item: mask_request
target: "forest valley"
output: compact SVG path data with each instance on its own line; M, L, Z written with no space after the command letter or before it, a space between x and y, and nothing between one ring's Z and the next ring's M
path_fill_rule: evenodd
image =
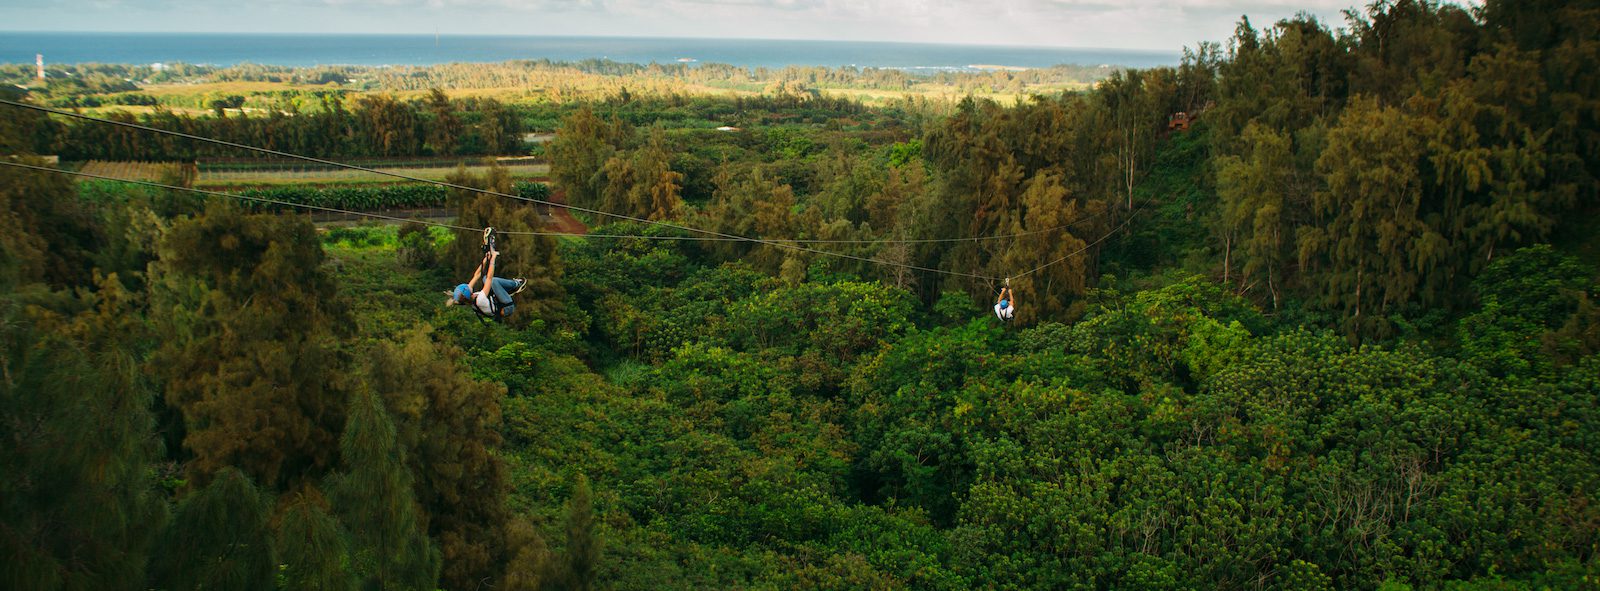
M1178 67L1117 71L1090 89L1017 99L873 105L815 92L728 97L634 90L595 100L531 103L431 92L412 97L326 94L305 112L128 113L123 120L325 158L526 155L521 136L551 121L549 192L491 161L450 181L479 189L560 197L575 206L743 236L799 241L852 259L746 241L654 240L693 235L670 227L582 214L594 237L514 235L544 227L539 207L481 192L449 188L441 197L462 227L500 227L505 275L530 279L508 324L486 324L440 300L480 262L478 236L422 225L332 225L196 194L0 167L0 589L20 589L1455 589L1594 589L1600 582L1600 73L1600 2L1488 0L1471 9L1417 0L1381 0L1336 30L1305 16L1258 29L1245 19L1225 44L1201 44ZM249 154L0 105L0 155L43 166L37 155L178 162ZM950 273L1011 278L1019 303L1014 324L990 312L999 284ZM1194 115L1187 130L1168 125L1176 112Z

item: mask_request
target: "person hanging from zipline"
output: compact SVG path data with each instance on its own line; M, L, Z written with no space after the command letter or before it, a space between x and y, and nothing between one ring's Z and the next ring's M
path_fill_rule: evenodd
M457 305L468 306L482 318L501 322L516 310L513 297L526 286L526 280L521 278L509 279L495 276L497 261L499 254L495 247L495 239L493 228L486 228L484 235L484 258L468 282L457 286L452 292L447 292L446 306ZM484 279L483 286L474 293L474 289L480 278Z
M1002 288L998 297L994 309L997 316L1000 320L1005 321L1011 320L1014 314L1016 302L1014 293L1008 286Z

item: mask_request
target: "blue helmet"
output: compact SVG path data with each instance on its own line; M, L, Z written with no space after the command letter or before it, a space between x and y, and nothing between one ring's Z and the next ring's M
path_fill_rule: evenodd
M459 302L470 298L472 292L470 287L466 284L460 284L453 290L453 297Z

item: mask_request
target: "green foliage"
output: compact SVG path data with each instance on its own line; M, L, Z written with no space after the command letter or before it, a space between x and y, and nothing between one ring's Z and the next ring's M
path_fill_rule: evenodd
M276 542L279 558L283 566L282 577L283 586L287 588L347 591L355 589L356 581L350 569L350 556L345 535L340 525L321 505L303 496L286 510L278 527Z
M566 537L566 561L562 581L562 588L574 591L587 591L594 588L603 542L596 528L589 482L586 477L580 474L574 487L572 496L568 501L565 525Z
M396 246L397 234L393 229L387 226L373 225L341 226L330 228L322 232L320 237L323 244L328 247L353 248L379 248L392 249Z
M366 187L285 187L243 190L240 195L248 198L327 208L358 211L380 211L393 209L443 208L448 202L449 188L433 184L395 184ZM541 183L517 182L508 189L494 189L531 199L549 199L549 187ZM251 200L248 205L254 210L275 211L293 210L293 207Z
M267 500L242 472L229 468L216 474L209 485L192 493L179 504L171 525L164 531L152 554L150 577L154 587L167 589L231 589L268 591L274 589L276 565L271 533L268 529Z
M432 231L432 227L416 222L407 222L399 228L396 236L398 247L397 258L406 266L418 269L429 269L437 265L440 254L439 234Z
M899 167L904 165L909 162L913 162L921 157L923 146L920 140L914 140L909 142L897 143L891 146L889 154L889 164L893 167Z
M402 100L386 94L366 94L347 102L346 92L317 90L300 95L301 91L288 91L277 97L226 93L194 95L175 107L209 109L210 116L196 117L183 113L183 109L162 109L136 117L123 111L113 111L110 117L163 129L300 154L315 154L326 158L362 156L489 155L512 154L520 151L522 125L506 106L493 98L448 99L441 105L436 97L419 100ZM212 144L177 141L171 138L85 121L54 131L65 158L76 160L190 161L207 157L238 158L237 150ZM140 104L151 102L144 96L119 94L106 101L96 96L64 98L62 106L93 106L97 103ZM125 87L96 89L100 92L139 90L119 77L112 79ZM88 89L51 87L50 92L79 94ZM79 82L75 79L51 78L52 84Z
M75 198L71 181L62 175L5 167L0 172L0 204L5 210L0 222L0 274L19 282L43 282L59 288L90 283L94 254L104 239L104 233L87 204ZM45 162L25 158L24 163L39 166Z
M964 411L957 391L966 384L967 373L987 363L997 332L993 325L976 321L964 327L913 333L860 366L850 378L849 396L854 409L848 430L861 451L857 486L868 499L899 498L928 511L936 523L949 524L961 500L955 496L970 484L970 458L957 424Z
M808 283L755 296L731 307L721 333L734 346L752 350L762 350L792 358L799 386L806 391L828 391L842 381L845 367L860 356L867 354L911 328L912 298L908 292L876 284L842 282L824 285Z
M1600 320L1593 311L1593 294L1597 285L1592 272L1574 259L1556 252L1546 244L1519 250L1490 264L1473 284L1482 307L1458 321L1457 338L1464 358L1497 375L1519 375L1548 374L1556 363L1568 363L1600 349Z
M1551 328L1563 321L1575 311L1578 299L1595 286L1595 272L1573 258L1559 253L1548 245L1535 245L1496 259L1474 281L1474 291L1481 302L1495 302L1515 311L1516 315Z
M0 485L0 586L12 589L138 589L142 586L152 538L167 519L166 507L157 492L149 466L160 452L148 406L153 391L139 377L130 353L119 346L126 324L115 323L131 306L113 278L103 282L106 290L93 309L59 327L57 321L26 315L13 293L0 298L0 420L0 471L6 475Z
M562 128L548 148L551 161L551 178L565 193L571 204L596 209L606 183L601 173L612 155L626 143L628 131L620 121L614 119L608 123L601 120L589 105L584 105L563 121Z
M334 508L351 534L351 569L364 588L427 590L436 588L440 567L440 553L427 536L426 515L416 502L412 487L412 478L406 469L406 457L395 427L378 396L367 388L354 393L347 424L340 442L341 459L347 469L331 478L328 486Z
M186 470L201 483L223 467L237 466L272 490L325 473L335 463L335 442L343 420L344 381L335 348L338 333L347 330L347 310L322 264L324 256L311 225L302 219L264 215L247 215L224 204L213 204L203 216L175 223L164 235L151 275L151 317L161 344L149 359L149 368L164 386L166 404L181 412L187 426L183 446L195 455Z
M448 588L469 588L479 581L499 575L495 566L504 560L506 510L502 504L507 488L506 468L494 452L500 447L500 385L471 380L462 364L463 350L440 342L425 325L399 334L394 342L379 343L368 355L367 379L393 417L399 446L406 451L406 464L415 481L414 486L420 508L428 517L428 535L437 541L444 567L440 581Z
M945 325L963 323L975 313L983 310L983 306L978 305L970 296L963 292L943 292L933 307L934 316L940 323Z

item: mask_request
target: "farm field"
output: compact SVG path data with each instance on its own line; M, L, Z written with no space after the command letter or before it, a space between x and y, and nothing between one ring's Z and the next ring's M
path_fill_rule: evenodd
M329 169L308 168L296 169L202 170L195 186L209 188L245 186L340 185L383 184L397 182L394 177L370 172L344 169ZM453 166L405 166L401 167L374 167L381 170L429 180L443 180L457 169ZM550 168L546 163L517 163L504 166L514 179L531 179L542 178L548 175ZM467 166L470 174L481 175L489 169L486 165Z
M196 96L210 94L238 94L276 92L292 90L340 90L337 84L321 85L311 85L264 81L222 81L216 82L153 84L142 86L141 92L159 97Z
M120 179L154 182L160 181L175 172L185 172L181 169L188 168L188 173L192 174L193 164L165 162L109 161L91 160L83 163L79 171L88 174Z

